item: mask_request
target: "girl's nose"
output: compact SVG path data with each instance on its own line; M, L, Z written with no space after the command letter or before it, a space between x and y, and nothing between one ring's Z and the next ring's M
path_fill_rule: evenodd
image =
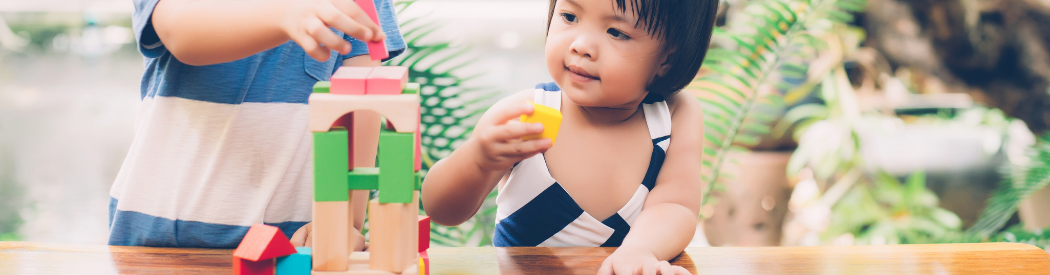
M587 59L597 59L597 53L596 48L593 42L592 37L586 34L580 33L574 37L569 49L572 54L580 56Z

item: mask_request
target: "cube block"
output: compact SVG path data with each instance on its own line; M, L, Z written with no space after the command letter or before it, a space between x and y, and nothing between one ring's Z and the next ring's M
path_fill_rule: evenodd
M313 132L313 139L314 171L314 201L347 201L349 198L348 179L346 175L349 164L348 133L344 130L337 129L329 132Z
M380 168L369 167L367 168L356 168L348 173L349 190L375 190L378 186Z
M402 93L408 82L408 68L401 66L382 66L378 67L374 67L372 71L368 76L367 83L367 90L366 94L382 94L393 95L402 94Z
M273 258L259 261L253 261L241 258L234 257L232 270L234 275L273 275L275 272L275 261Z
M380 166L378 183L379 197L379 203L410 203L412 200L412 195L414 188L414 173L413 169L414 161L413 143L414 133L405 133L383 132L380 135L380 140L378 156Z
M312 269L311 258L311 251L310 247L297 247L297 253L283 257L277 258L276 263L276 275L309 275Z
M334 94L355 95L360 95L365 94L366 90L367 77L372 72L372 67L362 67L340 66L332 76L330 81L331 85L330 93Z
M329 93L331 84L329 81L318 81L313 87L313 93Z
M562 117L561 113L556 109L539 104L531 103L535 106L533 114L529 115L522 115L520 121L524 123L542 123L544 126L544 131L539 134L525 136L523 139L527 140L545 138L549 138L554 144L561 123Z
M251 261L259 261L294 254L296 250L284 233L278 228L273 226L261 224L255 224L250 227L247 233L233 253L233 257L244 259Z
M428 216L420 215L418 217L418 252L423 253L429 248L430 242L430 219Z
M419 94L421 87L422 86L418 83L407 83L405 86L404 91L403 89L402 94Z

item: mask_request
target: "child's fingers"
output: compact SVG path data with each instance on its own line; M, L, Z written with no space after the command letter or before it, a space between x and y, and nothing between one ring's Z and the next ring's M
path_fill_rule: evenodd
M507 142L507 141L519 139L524 136L529 135L542 133L544 129L544 125L540 123L524 123L512 122L507 124L494 127L494 128L487 132L491 141L498 142Z
M668 261L662 261L658 263L656 267L659 272L659 274L664 275L676 275L675 271L674 266L670 265Z
M308 55L317 60L323 62L328 60L330 56L330 50L322 46L311 36L304 32L293 32L291 36L292 40L301 46Z
M385 38L381 29L353 0L337 0L332 2L336 8L340 10L345 17L340 19L341 25L331 25L351 36L363 41L380 41Z
M677 275L692 275L686 268L679 266L672 266L673 270L674 273L670 273L672 274Z
M612 270L611 262L609 261L604 261L598 271L597 275L613 275Z
M644 262L641 267L642 273L644 275L657 275L657 267L656 263L646 262Z
M342 54L348 54L351 47L349 43L341 37L336 35L320 19L313 18L306 21L306 30L309 35L322 44L328 49L335 50Z
M526 141L512 142L496 145L497 149L503 156L511 158L519 158L523 159L544 151L550 148L552 146L550 139L543 139L532 140Z
M499 110L496 114L495 118L497 122L501 124L505 124L510 121L514 120L515 121L520 120L520 115L528 115L532 114L534 110L534 106L530 103L526 102L511 105L506 108Z

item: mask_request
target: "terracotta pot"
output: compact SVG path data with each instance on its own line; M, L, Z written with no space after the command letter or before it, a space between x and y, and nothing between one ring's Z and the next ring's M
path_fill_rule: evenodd
M716 199L711 216L703 221L703 229L709 243L714 246L776 246L780 244L783 223L787 210L787 204L792 188L786 175L787 164L792 152L755 151L755 152L730 154L737 164L726 163L724 173L732 176L723 180L726 191L711 195Z

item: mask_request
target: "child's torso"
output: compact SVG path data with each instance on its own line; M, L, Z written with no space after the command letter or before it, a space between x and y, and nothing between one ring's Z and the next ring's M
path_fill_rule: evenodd
M626 121L605 126L593 126L571 110L563 110L563 119L558 136L556 146L546 152L521 161L512 168L505 183L500 185L497 200L497 224L494 242L495 246L619 246L634 220L641 211L649 191L654 187L670 137L670 114L666 102L661 100L643 103L640 109ZM535 90L534 102L561 110L562 93L556 89Z

